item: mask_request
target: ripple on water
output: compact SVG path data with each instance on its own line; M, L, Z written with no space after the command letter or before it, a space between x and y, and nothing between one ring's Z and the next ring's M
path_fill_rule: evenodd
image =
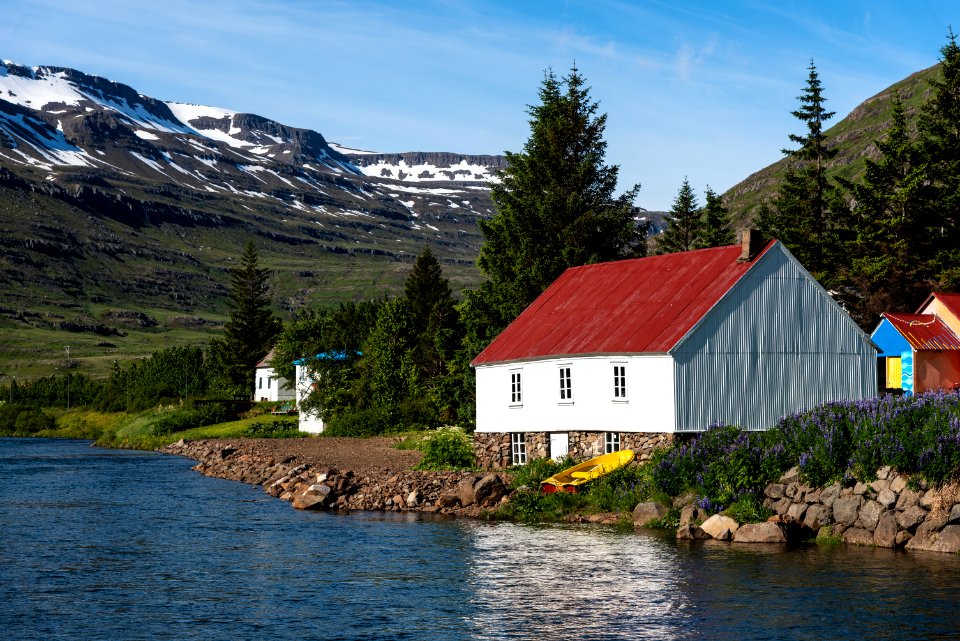
M185 459L146 453L95 450L84 442L0 439L0 602L0 629L11 639L373 639L844 639L954 639L960 622L955 596L960 585L960 559L943 555L894 553L888 550L811 547L787 550L777 547L678 542L668 538L595 527L492 524L408 514L298 512L246 485L199 476Z

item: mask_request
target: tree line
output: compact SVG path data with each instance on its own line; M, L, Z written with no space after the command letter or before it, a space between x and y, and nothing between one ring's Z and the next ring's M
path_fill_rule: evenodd
M616 194L619 166L606 164L605 119L577 67L561 78L548 69L539 89L539 103L527 107L531 132L521 152L506 152L508 164L490 190L497 213L479 224L484 241L479 254L480 285L455 297L436 257L426 248L415 261L400 296L308 309L283 325L271 309L267 271L259 266L255 247L248 243L231 278L231 313L222 336L205 349L177 346L115 369L106 381L56 377L11 389L20 400L63 406L66 382L72 383L75 404L87 403L105 410L139 410L175 397L251 395L255 364L274 348L273 366L290 381L294 381L294 361L302 358L317 385L305 405L320 412L332 434L361 435L455 423L469 427L475 419L474 377L470 362L567 267L735 243L730 214L721 196L708 187L702 205L685 177L673 204L665 232L651 241L649 223L634 204L640 185ZM876 144L877 153L856 182L828 177L827 165L837 151L828 144L823 125L832 117L813 61L794 116L805 125L805 133L788 137L797 148L785 150L789 166L775 197L754 214L755 222L767 236L780 239L865 328L875 322L880 310L911 310L929 290L960 287L957 216L960 205L960 50L951 31L943 49L940 73L911 128L901 100L894 99L891 126Z

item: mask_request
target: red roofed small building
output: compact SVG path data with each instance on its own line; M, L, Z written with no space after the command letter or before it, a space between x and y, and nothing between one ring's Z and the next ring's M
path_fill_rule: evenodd
M901 390L907 395L939 389L953 389L960 385L960 294L933 292L914 314L882 313L880 322L872 335L872 340L880 348L878 374L879 386L890 391Z
M636 450L640 459L678 433L702 431L712 424L734 424L749 429L767 429L782 417L832 400L869 398L876 394L876 349L867 336L778 240L757 247L756 236L745 232L743 244L569 268L472 362L476 370L477 418L475 445L482 466L503 467L543 456L584 458L623 448Z

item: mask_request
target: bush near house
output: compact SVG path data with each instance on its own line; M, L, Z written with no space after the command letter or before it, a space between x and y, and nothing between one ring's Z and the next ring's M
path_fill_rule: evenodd
M775 428L765 432L745 432L731 426L713 427L688 443L678 444L661 454L653 465L653 478L656 488L673 496L691 490L698 494L700 507L712 511L720 511L746 497L761 498L764 487L792 466L797 466L803 480L813 485L824 485L835 481L872 480L878 468L888 465L903 473L914 474L931 483L938 485L960 476L960 393L937 391L910 397L887 396L861 401L835 402L782 419Z

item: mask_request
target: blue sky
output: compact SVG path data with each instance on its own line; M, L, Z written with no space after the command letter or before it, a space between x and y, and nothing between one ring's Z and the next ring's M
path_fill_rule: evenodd
M526 105L534 103L546 67L563 75L575 60L607 117L608 162L621 166L621 189L641 182L637 204L650 209L668 209L685 175L700 194L707 185L721 192L780 157L789 133L801 133L791 114L804 85L810 58L815 60L836 122L860 102L913 72L936 63L950 24L960 31L960 3L877 1L682 2L425 0L417 2L254 0L1 0L0 57L23 64L69 66L121 82L156 98L197 103L256 113L290 125L315 129L333 142L376 151L449 151L486 154L520 150L529 134Z

